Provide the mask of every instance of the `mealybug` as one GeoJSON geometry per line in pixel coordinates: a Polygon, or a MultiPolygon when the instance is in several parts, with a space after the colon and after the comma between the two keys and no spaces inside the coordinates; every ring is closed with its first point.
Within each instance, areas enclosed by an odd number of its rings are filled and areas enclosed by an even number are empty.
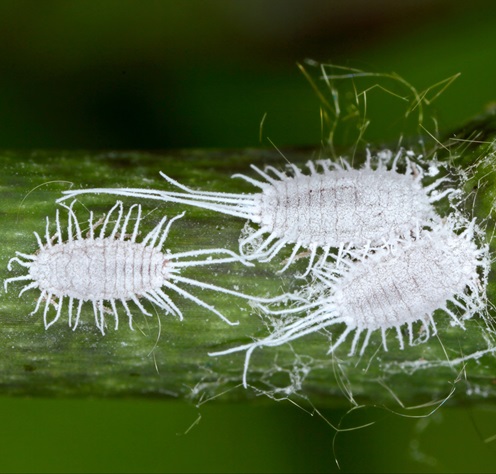
{"type": "Polygon", "coordinates": [[[301,248],[308,249],[310,257],[307,272],[313,267],[318,250],[322,248],[323,254],[319,261],[324,262],[332,248],[356,247],[381,245],[386,242],[393,242],[415,229],[438,219],[432,204],[454,190],[450,189],[439,192],[436,187],[447,178],[438,179],[426,188],[422,186],[423,171],[409,159],[414,153],[399,151],[393,160],[392,152],[386,149],[373,158],[376,164],[372,167],[372,156],[368,151],[365,165],[359,169],[354,169],[343,159],[341,165],[325,159],[306,163],[310,173],[306,176],[296,165],[288,165],[292,173],[286,174],[268,165],[264,172],[252,164],[252,168],[265,180],[261,181],[241,174],[235,175],[261,189],[261,193],[245,194],[235,194],[194,190],[182,185],[163,173],[162,177],[184,192],[179,192],[126,188],[102,188],[65,191],[62,200],[86,193],[103,193],[160,200],[196,206],[247,219],[260,226],[258,230],[252,228],[240,240],[240,253],[261,261],[269,261],[287,244],[295,245],[282,271],[286,270],[295,259],[301,248]],[[406,164],[405,174],[398,171],[398,161],[403,157],[406,164]],[[260,243],[264,234],[270,234],[260,243]],[[254,247],[247,252],[249,246],[254,247]]]}
{"type": "Polygon", "coordinates": [[[14,262],[28,269],[28,274],[6,279],[4,285],[6,292],[8,283],[23,280],[33,280],[20,291],[19,296],[29,289],[39,289],[41,293],[32,314],[36,313],[45,300],[44,321],[46,329],[60,318],[64,302],[68,299],[68,310],[69,326],[75,329],[79,322],[82,306],[86,300],[92,303],[97,328],[103,333],[105,325],[104,314],[109,313],[115,317],[115,329],[119,326],[116,302],[120,301],[127,314],[132,329],[132,315],[127,302],[132,300],[142,313],[151,316],[140,302],[140,298],[146,299],[167,312],[182,318],[182,312],[162,288],[171,290],[213,312],[229,324],[233,324],[212,306],[179,287],[176,283],[182,283],[262,302],[267,299],[246,296],[241,293],[178,275],[181,269],[187,267],[237,261],[245,262],[233,252],[225,249],[197,250],[178,253],[164,253],[162,249],[173,222],[182,217],[184,213],[169,220],[164,216],[155,228],[140,242],[136,241],[138,235],[141,217],[141,206],[134,204],[124,217],[123,203],[118,200],[102,222],[93,223],[93,212],[90,213],[88,235],[84,235],[73,209],[74,202],[69,206],[64,206],[68,212],[67,241],[64,240],[58,209],[56,215],[56,232],[50,236],[50,221],[46,218],[45,244],[35,231],[39,249],[33,254],[16,252],[16,256],[9,261],[8,270],[14,262]],[[126,234],[135,208],[137,210],[132,235],[126,234]],[[57,308],[55,317],[49,322],[49,309],[52,304],[57,308]],[[116,214],[114,226],[107,236],[107,229],[114,214],[116,214]],[[206,257],[206,259],[182,261],[186,258],[206,257]],[[73,324],[73,309],[75,301],[77,305],[73,324]],[[212,259],[215,254],[227,257],[212,259]],[[97,236],[95,231],[100,224],[101,228],[97,236]]]}
{"type": "Polygon", "coordinates": [[[366,332],[359,354],[363,354],[373,331],[381,330],[383,347],[386,351],[386,331],[392,327],[396,332],[400,347],[404,347],[402,328],[406,327],[409,343],[413,343],[413,323],[421,321],[427,339],[437,331],[433,316],[435,311],[441,309],[451,316],[452,324],[464,327],[462,322],[484,308],[484,290],[490,263],[487,248],[479,249],[474,242],[474,221],[461,233],[457,235],[454,220],[449,220],[431,230],[419,230],[416,236],[398,242],[394,245],[375,250],[367,255],[355,255],[340,259],[337,266],[327,265],[313,271],[317,279],[308,287],[306,304],[278,310],[260,306],[268,314],[276,315],[283,319],[269,336],[249,344],[209,354],[215,356],[246,350],[243,382],[245,386],[250,356],[255,348],[278,346],[306,335],[337,324],[345,324],[345,329],[332,343],[329,352],[335,350],[351,332],[355,331],[349,355],[355,353],[361,334],[366,332]],[[293,318],[303,312],[308,313],[303,317],[293,318]]]}

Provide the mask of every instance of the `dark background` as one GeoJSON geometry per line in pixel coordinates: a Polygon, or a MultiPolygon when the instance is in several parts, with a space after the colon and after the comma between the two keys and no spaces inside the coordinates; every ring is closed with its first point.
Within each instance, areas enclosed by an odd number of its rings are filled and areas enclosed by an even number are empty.
{"type": "MultiPolygon", "coordinates": [[[[259,124],[265,113],[264,133],[279,146],[318,146],[321,139],[319,101],[295,63],[308,58],[374,71],[398,73],[420,89],[459,72],[463,73],[436,103],[439,128],[446,131],[478,113],[496,99],[496,2],[404,0],[290,1],[146,0],[92,1],[0,0],[0,148],[107,149],[163,149],[193,147],[259,147],[259,124]]],[[[319,416],[312,416],[288,403],[267,401],[259,406],[207,404],[197,408],[185,402],[133,400],[80,400],[0,399],[0,471],[243,472],[322,472],[334,470],[333,431],[319,416]],[[199,423],[187,430],[201,416],[199,423]]],[[[363,419],[377,421],[373,427],[338,435],[334,446],[343,471],[493,472],[496,466],[496,441],[483,442],[496,434],[496,415],[493,404],[454,408],[444,407],[428,419],[405,418],[372,407],[362,410],[363,419]]],[[[387,108],[377,113],[377,138],[386,140],[389,120],[387,108]]],[[[342,407],[322,411],[329,420],[337,424],[348,407],[344,401],[342,407]]]]}

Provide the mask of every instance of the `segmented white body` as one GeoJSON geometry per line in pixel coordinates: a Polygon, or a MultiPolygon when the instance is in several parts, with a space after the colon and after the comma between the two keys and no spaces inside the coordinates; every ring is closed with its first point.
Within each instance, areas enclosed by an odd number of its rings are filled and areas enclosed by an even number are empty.
{"type": "Polygon", "coordinates": [[[354,247],[370,244],[379,244],[396,239],[412,230],[412,223],[428,222],[434,215],[429,196],[422,187],[419,176],[413,179],[411,174],[402,174],[393,169],[389,170],[383,167],[373,169],[366,165],[363,169],[343,168],[328,161],[319,161],[323,173],[319,173],[310,164],[311,175],[304,175],[295,167],[293,176],[280,175],[281,179],[264,185],[262,193],[255,197],[255,206],[258,212],[253,221],[260,224],[262,229],[279,239],[309,247],[317,244],[321,247],[338,247],[343,244],[349,244],[354,247]]]}
{"type": "Polygon", "coordinates": [[[377,250],[364,257],[341,259],[342,270],[330,265],[314,271],[318,281],[312,283],[306,304],[280,310],[275,310],[261,306],[266,313],[277,315],[290,321],[279,325],[268,337],[248,344],[209,355],[222,355],[247,350],[243,380],[245,386],[250,355],[256,347],[277,346],[342,322],[346,328],[331,345],[329,353],[342,344],[351,332],[355,332],[349,355],[354,355],[362,333],[366,333],[360,352],[362,356],[373,331],[381,330],[383,346],[386,351],[386,330],[395,328],[401,349],[405,346],[401,328],[406,325],[410,346],[413,341],[413,324],[418,321],[422,322],[427,339],[437,331],[433,316],[436,310],[442,309],[451,317],[453,324],[463,327],[463,319],[469,318],[484,307],[484,286],[480,280],[486,280],[490,262],[487,248],[478,249],[473,240],[474,222],[461,234],[454,233],[452,223],[437,226],[433,231],[420,231],[416,237],[399,242],[394,246],[377,250]],[[307,312],[306,316],[293,320],[292,315],[307,312]],[[461,315],[456,315],[450,305],[461,310],[461,315]]]}
{"type": "Polygon", "coordinates": [[[166,256],[158,249],[134,242],[117,240],[108,238],[99,240],[80,240],[57,245],[46,248],[31,265],[30,274],[38,282],[41,290],[58,297],[65,295],[79,300],[92,299],[98,300],[129,299],[131,294],[143,294],[150,290],[155,291],[163,286],[163,281],[169,279],[166,256]]]}
{"type": "Polygon", "coordinates": [[[261,227],[257,230],[252,229],[240,239],[240,253],[262,261],[270,261],[287,243],[295,246],[282,272],[293,262],[301,248],[309,249],[310,258],[307,274],[313,266],[319,249],[324,250],[319,262],[325,261],[331,249],[381,245],[387,242],[394,242],[415,229],[438,219],[432,204],[454,190],[449,188],[439,193],[436,188],[446,179],[439,179],[429,186],[422,187],[422,170],[411,163],[408,157],[400,151],[393,159],[392,152],[385,150],[375,157],[377,164],[372,168],[372,156],[368,152],[367,161],[361,169],[354,169],[343,160],[342,165],[326,160],[306,163],[311,174],[305,176],[296,165],[288,165],[293,174],[283,173],[268,165],[264,171],[251,166],[266,181],[261,181],[242,175],[236,175],[261,189],[261,193],[247,194],[234,194],[198,191],[185,187],[163,173],[160,174],[170,183],[184,191],[180,192],[125,188],[102,188],[66,191],[64,199],[86,193],[104,193],[146,198],[192,205],[247,219],[261,227]],[[404,158],[407,172],[399,173],[398,167],[399,158],[404,158]],[[262,242],[258,243],[264,234],[269,234],[262,242]]]}
{"type": "Polygon", "coordinates": [[[179,282],[258,301],[268,301],[261,298],[252,297],[207,283],[199,282],[179,275],[180,269],[186,267],[238,261],[243,261],[234,252],[224,249],[199,250],[172,254],[164,253],[162,249],[172,224],[181,214],[168,221],[164,216],[157,226],[140,242],[136,242],[141,218],[141,206],[132,205],[124,218],[123,204],[119,200],[106,216],[99,234],[95,236],[95,230],[100,223],[93,223],[93,213],[89,213],[89,235],[84,236],[72,206],[64,206],[68,212],[67,242],[63,238],[58,209],[56,216],[56,232],[50,236],[48,217],[46,223],[45,244],[35,231],[39,249],[32,255],[16,252],[16,256],[9,261],[8,269],[14,261],[28,269],[28,274],[7,279],[4,284],[6,290],[9,283],[22,280],[32,280],[21,291],[19,295],[30,289],[37,289],[41,291],[33,314],[37,312],[42,302],[45,301],[44,316],[45,327],[49,327],[59,319],[65,299],[68,300],[69,325],[75,329],[79,322],[82,306],[86,300],[92,303],[97,327],[104,333],[105,323],[104,313],[114,314],[116,330],[118,326],[117,300],[121,302],[129,318],[129,324],[132,329],[132,315],[127,302],[132,300],[144,314],[152,316],[140,302],[140,297],[183,319],[181,311],[162,288],[170,289],[216,314],[229,324],[233,324],[214,308],[175,284],[179,282]],[[138,210],[131,236],[126,234],[134,209],[138,210]],[[107,228],[114,213],[117,219],[110,235],[106,234],[107,228]],[[49,309],[52,304],[58,308],[54,318],[49,322],[49,309]],[[186,257],[206,256],[206,260],[179,261],[186,257]],[[78,301],[74,323],[72,320],[74,305],[78,301]],[[223,258],[211,258],[216,254],[225,254],[223,258]],[[107,302],[111,308],[104,307],[107,302]]]}

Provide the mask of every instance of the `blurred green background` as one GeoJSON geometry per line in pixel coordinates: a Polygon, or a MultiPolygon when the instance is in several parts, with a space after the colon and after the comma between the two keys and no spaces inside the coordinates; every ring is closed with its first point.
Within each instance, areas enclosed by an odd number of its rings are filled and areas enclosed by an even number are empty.
{"type": "MultiPolygon", "coordinates": [[[[264,133],[279,146],[318,146],[321,139],[319,101],[295,63],[307,58],[379,72],[396,72],[420,89],[459,72],[463,74],[436,103],[439,129],[447,131],[480,112],[496,98],[496,2],[475,0],[469,2],[415,0],[279,1],[208,1],[105,0],[95,1],[0,0],[0,148],[107,149],[159,149],[193,147],[260,147],[259,124],[265,113],[264,133]]],[[[259,405],[208,403],[198,408],[186,402],[131,400],[50,400],[0,399],[0,471],[87,472],[334,472],[333,431],[319,416],[312,416],[290,404],[261,400],[259,405]]],[[[376,421],[373,427],[338,435],[334,447],[343,472],[495,472],[496,463],[496,413],[494,404],[476,404],[457,408],[444,407],[429,419],[404,418],[376,408],[367,408],[345,425],[376,421]]],[[[380,124],[375,139],[387,141],[391,118],[385,113],[374,118],[380,124]]],[[[343,406],[321,411],[331,422],[338,423],[349,407],[343,399],[343,406]]]]}

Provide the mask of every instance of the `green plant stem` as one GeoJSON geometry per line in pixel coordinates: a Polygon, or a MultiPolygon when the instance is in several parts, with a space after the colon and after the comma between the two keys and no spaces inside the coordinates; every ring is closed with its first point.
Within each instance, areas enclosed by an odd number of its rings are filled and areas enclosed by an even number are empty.
{"type": "MultiPolygon", "coordinates": [[[[467,331],[451,327],[444,315],[438,319],[439,338],[401,351],[393,334],[389,338],[389,351],[384,353],[377,333],[364,357],[348,357],[349,342],[332,355],[327,355],[329,341],[325,335],[316,334],[277,348],[261,349],[253,353],[248,380],[257,390],[240,388],[244,357],[244,352],[215,358],[206,355],[268,335],[263,321],[245,300],[193,287],[184,288],[216,308],[231,320],[240,322],[239,326],[229,326],[214,314],[175,294],[171,296],[184,313],[183,322],[157,308],[154,318],[145,316],[131,302],[135,331],[129,328],[124,310],[119,306],[120,324],[116,332],[110,314],[105,337],[95,327],[91,304],[85,303],[80,326],[74,331],[68,327],[66,313],[46,331],[43,325],[43,309],[31,316],[40,291],[32,289],[17,297],[23,282],[11,283],[8,293],[0,293],[0,388],[2,395],[63,396],[191,398],[200,401],[224,393],[218,400],[264,399],[258,390],[264,390],[278,397],[285,397],[283,388],[292,383],[304,397],[319,405],[337,405],[352,399],[383,403],[397,396],[406,404],[444,399],[455,385],[458,401],[481,397],[496,397],[496,361],[493,355],[452,366],[446,361],[486,349],[482,320],[467,321],[467,331]],[[427,360],[425,367],[417,364],[427,360]]],[[[38,248],[32,231],[44,234],[46,215],[53,221],[57,206],[54,201],[69,187],[148,187],[158,189],[168,186],[158,173],[162,170],[184,184],[206,190],[232,192],[257,192],[247,183],[229,178],[234,173],[250,173],[249,164],[284,166],[284,161],[276,151],[258,150],[228,151],[190,150],[163,153],[125,152],[102,153],[70,152],[1,153],[0,208],[1,216],[0,279],[23,274],[26,270],[13,263],[13,271],[7,272],[7,263],[17,252],[32,253],[38,248]]],[[[239,219],[192,207],[142,200],[144,210],[142,236],[165,215],[172,217],[186,209],[186,216],[175,223],[165,246],[175,252],[204,248],[225,247],[236,251],[238,237],[245,223],[239,219]]],[[[284,290],[297,288],[301,283],[296,277],[306,259],[281,276],[277,274],[283,255],[270,264],[259,264],[251,268],[238,264],[221,264],[184,270],[185,276],[255,295],[274,296],[284,290]]],[[[109,195],[83,195],[77,204],[78,216],[84,227],[91,209],[97,217],[108,211],[117,198],[109,195]]],[[[300,165],[317,154],[313,150],[285,150],[287,159],[300,165]]],[[[136,201],[124,198],[126,205],[136,201]]]]}

